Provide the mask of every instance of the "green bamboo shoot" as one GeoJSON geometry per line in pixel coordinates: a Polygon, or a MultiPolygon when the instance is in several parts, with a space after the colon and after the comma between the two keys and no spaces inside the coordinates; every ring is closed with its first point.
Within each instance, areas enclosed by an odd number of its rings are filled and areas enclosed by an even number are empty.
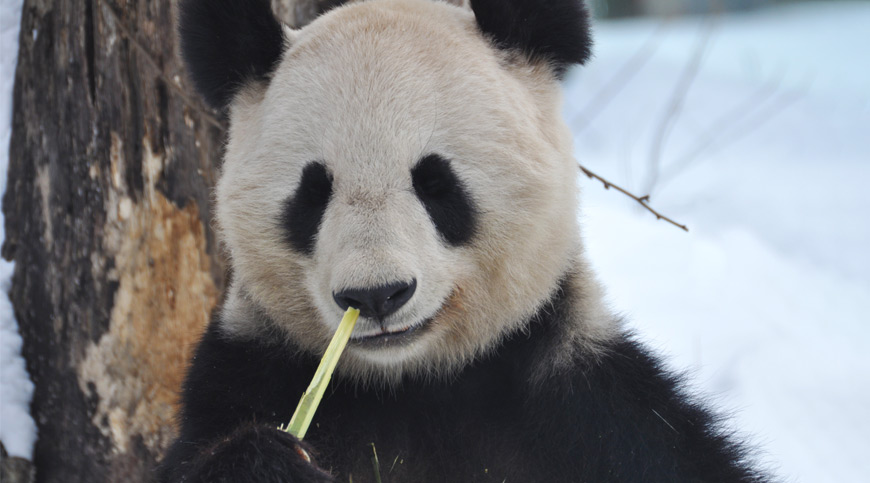
{"type": "Polygon", "coordinates": [[[300,439],[303,439],[324,394],[338,361],[348,342],[359,315],[359,310],[350,307],[345,313],[336,332],[326,350],[308,388],[303,394],[297,407],[288,425],[279,427],[279,429],[286,431],[300,439]]]}

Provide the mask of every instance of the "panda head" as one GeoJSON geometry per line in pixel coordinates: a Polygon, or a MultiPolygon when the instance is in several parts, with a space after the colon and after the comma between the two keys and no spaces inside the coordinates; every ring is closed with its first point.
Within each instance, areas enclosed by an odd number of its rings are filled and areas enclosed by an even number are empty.
{"type": "Polygon", "coordinates": [[[447,373],[491,349],[506,334],[520,327],[551,296],[579,253],[576,217],[576,165],[571,155],[571,137],[561,119],[559,79],[567,66],[586,61],[590,47],[587,14],[581,0],[471,0],[471,9],[428,0],[373,0],[345,5],[322,16],[299,31],[284,27],[274,18],[267,0],[186,0],[181,6],[182,53],[197,89],[212,106],[227,113],[230,127],[222,173],[216,192],[216,216],[233,268],[233,283],[224,309],[223,330],[242,335],[281,334],[303,351],[321,353],[349,304],[363,312],[339,369],[361,378],[447,373]]]}

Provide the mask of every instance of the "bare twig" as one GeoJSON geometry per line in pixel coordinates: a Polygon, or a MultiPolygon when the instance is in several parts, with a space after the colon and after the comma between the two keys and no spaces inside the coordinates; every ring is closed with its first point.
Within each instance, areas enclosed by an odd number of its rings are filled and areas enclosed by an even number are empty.
{"type": "Polygon", "coordinates": [[[642,206],[655,215],[657,219],[666,221],[687,232],[689,231],[686,225],[681,224],[663,215],[655,210],[648,204],[649,200],[649,195],[645,195],[641,197],[636,196],[623,188],[611,182],[592,172],[583,166],[578,164],[579,169],[589,178],[598,180],[604,185],[605,189],[613,188],[638,202],[642,206]]]}
{"type": "Polygon", "coordinates": [[[654,409],[651,408],[652,412],[660,419],[672,430],[676,433],[679,434],[679,432],[660,414],[654,409]]]}
{"type": "Polygon", "coordinates": [[[653,138],[650,155],[650,167],[646,189],[647,193],[653,190],[658,179],[663,149],[671,130],[681,111],[689,90],[698,72],[714,29],[711,20],[704,28],[697,40],[693,53],[676,83],[667,107],[662,118],[657,126],[657,130],[653,138]]]}
{"type": "Polygon", "coordinates": [[[743,124],[741,129],[732,131],[730,136],[724,136],[725,140],[724,144],[720,143],[718,147],[721,148],[733,143],[737,140],[755,131],[762,125],[766,123],[802,97],[801,93],[792,93],[790,94],[784,94],[779,97],[776,102],[767,104],[766,108],[758,111],[749,119],[743,124]]]}
{"type": "Polygon", "coordinates": [[[575,136],[588,127],[591,123],[642,68],[652,57],[659,45],[662,33],[665,29],[667,22],[662,22],[640,47],[618,70],[591,99],[587,105],[574,117],[573,125],[575,136]]]}
{"type": "Polygon", "coordinates": [[[663,182],[669,182],[679,175],[677,168],[685,168],[699,152],[704,150],[708,151],[708,155],[721,150],[752,133],[775,117],[801,98],[800,93],[783,93],[772,99],[754,112],[751,116],[739,125],[733,127],[701,149],[688,152],[673,164],[673,168],[664,173],[663,182]]]}
{"type": "Polygon", "coordinates": [[[740,126],[723,137],[725,141],[718,143],[718,148],[722,148],[757,130],[761,126],[780,113],[793,103],[802,98],[802,92],[781,94],[776,100],[776,102],[768,103],[764,109],[760,109],[749,119],[740,126]]]}
{"type": "Polygon", "coordinates": [[[737,105],[713,121],[701,135],[697,136],[698,142],[681,156],[662,170],[661,179],[663,183],[668,182],[689,166],[703,152],[712,147],[724,148],[718,141],[724,138],[742,122],[747,118],[767,104],[769,100],[775,96],[780,88],[783,72],[779,72],[772,80],[764,83],[761,87],[751,94],[741,103],[737,105]]]}

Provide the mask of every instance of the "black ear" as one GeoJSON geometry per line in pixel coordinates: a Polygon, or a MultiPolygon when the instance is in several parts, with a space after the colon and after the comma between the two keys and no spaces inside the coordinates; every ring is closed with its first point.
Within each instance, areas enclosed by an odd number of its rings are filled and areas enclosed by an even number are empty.
{"type": "Polygon", "coordinates": [[[582,0],[471,0],[471,5],[481,31],[492,39],[499,48],[519,50],[532,61],[545,61],[550,63],[557,77],[561,78],[567,67],[573,64],[582,64],[590,57],[592,44],[588,12],[582,0]]]}
{"type": "Polygon", "coordinates": [[[284,48],[283,28],[272,12],[269,0],[182,0],[180,4],[179,29],[182,56],[197,90],[211,106],[219,110],[225,109],[237,91],[247,82],[267,79],[278,64],[284,48]]]}

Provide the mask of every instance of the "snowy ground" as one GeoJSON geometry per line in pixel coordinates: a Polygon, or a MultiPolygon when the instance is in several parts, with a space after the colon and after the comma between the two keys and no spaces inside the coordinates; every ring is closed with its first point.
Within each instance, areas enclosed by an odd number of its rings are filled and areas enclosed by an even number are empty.
{"type": "Polygon", "coordinates": [[[714,19],[682,19],[664,25],[655,19],[597,23],[595,58],[586,68],[573,71],[566,85],[566,117],[574,132],[577,159],[594,172],[641,195],[648,193],[652,145],[674,90],[706,31],[710,31],[709,44],[693,82],[682,91],[682,109],[664,143],[659,179],[651,191],[653,206],[691,228],[688,234],[641,211],[633,201],[583,178],[582,217],[590,257],[609,292],[610,303],[678,368],[690,369],[696,386],[735,414],[734,423],[766,451],[763,459],[791,482],[864,482],[870,474],[870,359],[867,340],[870,335],[870,136],[870,63],[865,49],[870,43],[870,2],[827,2],[772,9],[714,19]],[[625,86],[604,104],[615,84],[625,86]]]}
{"type": "MultiPolygon", "coordinates": [[[[33,389],[20,354],[22,341],[19,335],[11,304],[7,295],[14,264],[0,259],[0,440],[11,456],[30,458],[36,435],[36,426],[29,413],[29,404],[33,389]]],[[[21,0],[0,0],[0,193],[5,192],[7,178],[8,150],[11,131],[11,103],[14,69],[16,63],[20,18],[21,0]]],[[[5,239],[3,216],[0,211],[0,240],[5,239]]]]}
{"type": "MultiPolygon", "coordinates": [[[[647,191],[653,140],[674,89],[706,30],[711,34],[698,72],[681,98],[683,106],[663,144],[661,169],[652,190],[654,207],[690,227],[688,234],[653,218],[619,195],[585,179],[582,214],[589,254],[609,292],[610,301],[648,341],[669,357],[674,367],[691,369],[696,386],[735,414],[734,424],[765,450],[763,459],[790,481],[844,483],[865,481],[870,471],[870,424],[866,415],[870,402],[870,356],[866,355],[870,304],[870,200],[870,67],[864,50],[870,43],[870,2],[825,2],[717,18],[712,24],[702,19],[677,20],[662,26],[660,21],[644,20],[598,23],[596,57],[586,68],[572,72],[566,84],[566,117],[576,134],[577,159],[597,173],[640,194],[647,191]]],[[[28,456],[36,430],[26,413],[30,391],[21,360],[11,357],[21,348],[8,300],[0,296],[0,438],[12,454],[28,456]]],[[[11,87],[20,0],[0,0],[0,185],[5,187],[11,87]]],[[[0,286],[8,290],[9,263],[0,263],[0,286]]]]}

